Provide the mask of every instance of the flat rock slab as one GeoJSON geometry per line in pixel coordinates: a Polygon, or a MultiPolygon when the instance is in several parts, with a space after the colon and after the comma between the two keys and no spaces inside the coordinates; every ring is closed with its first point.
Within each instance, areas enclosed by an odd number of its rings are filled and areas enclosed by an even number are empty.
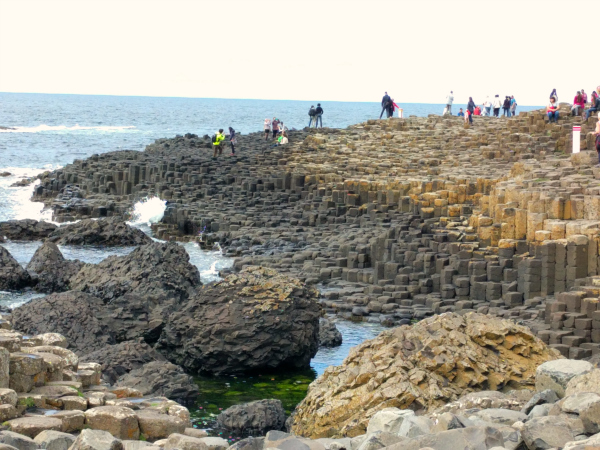
{"type": "Polygon", "coordinates": [[[49,417],[41,417],[24,417],[8,421],[8,425],[12,431],[29,437],[33,439],[36,436],[43,431],[50,430],[57,431],[61,431],[62,427],[62,421],[58,419],[49,417]]]}

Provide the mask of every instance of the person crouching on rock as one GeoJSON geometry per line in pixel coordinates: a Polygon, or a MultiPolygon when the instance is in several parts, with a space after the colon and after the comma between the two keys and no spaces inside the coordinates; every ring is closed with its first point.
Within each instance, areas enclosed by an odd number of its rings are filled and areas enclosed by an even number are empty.
{"type": "Polygon", "coordinates": [[[277,142],[270,147],[273,148],[274,148],[281,145],[285,145],[289,142],[287,137],[287,133],[284,132],[278,137],[277,142]]]}
{"type": "Polygon", "coordinates": [[[235,146],[237,143],[237,139],[235,131],[232,127],[229,127],[229,141],[231,148],[231,156],[235,156],[235,146]]]}
{"type": "Polygon", "coordinates": [[[219,130],[213,137],[213,158],[217,158],[217,151],[219,156],[220,154],[221,156],[223,150],[222,145],[222,143],[225,138],[223,134],[223,129],[219,129],[219,130]]]}

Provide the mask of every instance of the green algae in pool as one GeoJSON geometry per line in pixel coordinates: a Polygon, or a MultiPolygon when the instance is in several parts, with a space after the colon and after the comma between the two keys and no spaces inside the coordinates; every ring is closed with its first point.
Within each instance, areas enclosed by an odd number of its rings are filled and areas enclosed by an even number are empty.
{"type": "Polygon", "coordinates": [[[206,430],[210,435],[223,437],[231,442],[247,436],[235,436],[215,428],[216,415],[234,405],[265,399],[280,399],[288,416],[304,398],[309,385],[316,377],[316,373],[311,370],[299,372],[282,372],[275,374],[264,374],[249,376],[201,377],[194,377],[200,391],[196,405],[190,408],[191,418],[195,427],[206,430]]]}

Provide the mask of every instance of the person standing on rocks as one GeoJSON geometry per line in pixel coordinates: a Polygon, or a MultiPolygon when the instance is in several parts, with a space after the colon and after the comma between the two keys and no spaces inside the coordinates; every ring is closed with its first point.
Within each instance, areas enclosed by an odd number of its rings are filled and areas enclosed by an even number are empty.
{"type": "Polygon", "coordinates": [[[595,145],[599,160],[599,164],[598,164],[600,167],[600,112],[598,112],[598,121],[596,125],[594,133],[595,135],[595,145]]]}
{"type": "MultiPolygon", "coordinates": [[[[389,103],[391,102],[391,98],[386,91],[381,102],[382,109],[379,120],[380,119],[381,119],[385,111],[388,115],[389,113],[389,103]]],[[[388,117],[389,119],[389,114],[388,117]]]]}
{"type": "Polygon", "coordinates": [[[323,127],[322,122],[322,116],[324,112],[322,107],[321,106],[319,102],[315,111],[316,112],[315,119],[315,128],[318,128],[320,122],[321,125],[321,129],[323,127]]]}
{"type": "Polygon", "coordinates": [[[447,114],[452,115],[452,111],[451,110],[454,98],[453,93],[451,90],[446,99],[446,110],[447,114]]]}
{"type": "Polygon", "coordinates": [[[476,106],[472,98],[473,97],[469,97],[469,101],[467,105],[467,110],[469,123],[473,125],[473,121],[472,117],[474,113],[475,106],[476,106]]]}
{"type": "Polygon", "coordinates": [[[264,126],[265,140],[268,140],[270,134],[271,128],[271,123],[270,119],[266,118],[264,121],[264,126]]]}
{"type": "Polygon", "coordinates": [[[279,131],[279,124],[280,122],[275,116],[272,121],[272,138],[275,139],[279,131]]]}
{"type": "Polygon", "coordinates": [[[316,111],[314,105],[311,105],[311,106],[308,113],[309,117],[309,121],[308,128],[310,128],[313,122],[314,120],[315,122],[316,111]]]}
{"type": "Polygon", "coordinates": [[[513,118],[516,114],[516,111],[517,103],[513,95],[510,98],[510,113],[513,118]]]}
{"type": "Polygon", "coordinates": [[[221,156],[223,150],[222,145],[222,143],[225,138],[223,134],[224,129],[219,129],[219,130],[213,137],[213,158],[217,158],[217,151],[219,156],[220,154],[221,156]]]}
{"type": "Polygon", "coordinates": [[[229,141],[231,148],[231,156],[235,156],[235,146],[237,143],[237,139],[235,131],[232,127],[229,127],[229,141]]]}
{"type": "Polygon", "coordinates": [[[499,117],[499,112],[502,105],[502,103],[500,99],[498,94],[496,94],[493,103],[493,109],[494,115],[495,117],[499,117]]]}
{"type": "Polygon", "coordinates": [[[489,96],[488,96],[483,104],[483,108],[482,115],[485,116],[491,116],[491,107],[492,105],[490,99],[489,101],[489,96]]]}
{"type": "Polygon", "coordinates": [[[503,105],[503,117],[510,117],[510,98],[509,96],[505,96],[505,99],[503,105]]]}

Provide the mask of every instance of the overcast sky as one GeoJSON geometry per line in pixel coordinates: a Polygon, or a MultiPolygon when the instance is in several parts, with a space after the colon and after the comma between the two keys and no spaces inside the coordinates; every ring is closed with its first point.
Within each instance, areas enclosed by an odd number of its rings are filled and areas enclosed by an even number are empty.
{"type": "Polygon", "coordinates": [[[474,1],[434,0],[77,0],[0,0],[0,92],[32,92],[164,96],[356,101],[379,101],[386,90],[399,102],[443,103],[448,90],[454,90],[456,102],[465,103],[470,95],[480,104],[488,94],[514,95],[521,105],[545,105],[552,87],[558,88],[559,101],[571,101],[576,91],[582,88],[589,92],[600,83],[600,61],[594,34],[585,32],[593,26],[597,31],[600,0],[478,0],[474,1]]]}

